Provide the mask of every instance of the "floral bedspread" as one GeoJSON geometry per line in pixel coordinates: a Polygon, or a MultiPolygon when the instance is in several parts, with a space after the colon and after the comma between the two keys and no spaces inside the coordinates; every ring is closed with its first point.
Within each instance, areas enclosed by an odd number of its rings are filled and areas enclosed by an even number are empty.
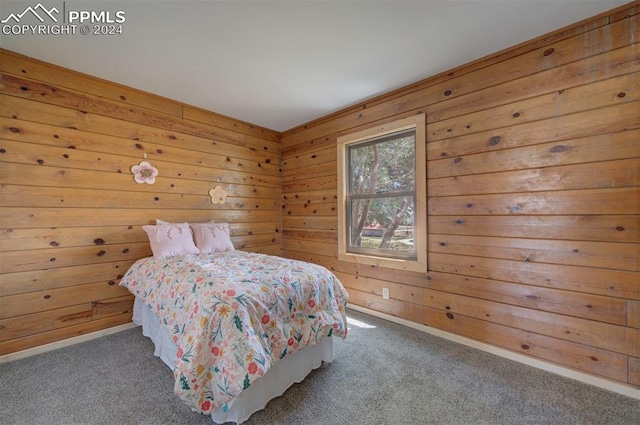
{"type": "Polygon", "coordinates": [[[174,371],[175,383],[174,392],[195,411],[209,413],[234,398],[272,367],[278,360],[327,336],[347,337],[347,324],[345,312],[348,295],[339,280],[326,268],[312,264],[278,257],[240,251],[230,251],[208,254],[179,256],[157,261],[151,257],[138,260],[127,272],[120,283],[152,309],[178,347],[174,371]]]}

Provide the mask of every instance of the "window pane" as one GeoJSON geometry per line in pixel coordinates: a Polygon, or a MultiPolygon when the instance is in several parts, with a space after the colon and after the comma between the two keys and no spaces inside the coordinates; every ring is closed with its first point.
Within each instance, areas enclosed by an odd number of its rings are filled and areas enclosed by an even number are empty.
{"type": "Polygon", "coordinates": [[[415,184],[415,130],[410,130],[382,137],[378,140],[369,141],[348,147],[349,175],[349,194],[369,194],[408,191],[413,191],[415,184]]]}
{"type": "Polygon", "coordinates": [[[370,251],[379,255],[391,255],[396,256],[400,253],[404,253],[409,256],[415,252],[413,237],[415,224],[414,219],[415,206],[413,197],[403,196],[405,197],[389,197],[373,199],[350,199],[349,204],[350,211],[349,222],[349,251],[354,252],[370,251]]]}

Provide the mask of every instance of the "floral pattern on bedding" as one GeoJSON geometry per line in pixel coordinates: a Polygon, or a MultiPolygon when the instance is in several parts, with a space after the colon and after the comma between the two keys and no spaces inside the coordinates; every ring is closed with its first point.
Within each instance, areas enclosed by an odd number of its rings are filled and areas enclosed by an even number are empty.
{"type": "Polygon", "coordinates": [[[174,391],[191,409],[204,413],[209,413],[237,396],[271,368],[278,360],[327,336],[347,337],[347,324],[345,312],[348,295],[339,280],[327,269],[318,265],[261,254],[238,251],[230,251],[208,254],[178,256],[157,261],[151,257],[138,260],[127,272],[120,283],[152,309],[178,347],[174,373],[175,382],[174,391]]]}

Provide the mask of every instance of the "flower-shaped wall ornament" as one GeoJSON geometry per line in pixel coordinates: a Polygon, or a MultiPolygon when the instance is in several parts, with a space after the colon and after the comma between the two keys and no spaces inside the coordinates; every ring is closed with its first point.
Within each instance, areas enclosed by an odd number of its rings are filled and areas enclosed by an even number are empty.
{"type": "Polygon", "coordinates": [[[158,174],[158,170],[154,167],[147,161],[143,161],[136,165],[132,166],[131,170],[134,175],[134,179],[136,183],[143,184],[141,183],[153,184],[155,183],[155,179],[158,174]]]}
{"type": "Polygon", "coordinates": [[[211,196],[211,202],[214,204],[223,204],[226,202],[227,192],[219,185],[209,191],[209,195],[211,196]]]}

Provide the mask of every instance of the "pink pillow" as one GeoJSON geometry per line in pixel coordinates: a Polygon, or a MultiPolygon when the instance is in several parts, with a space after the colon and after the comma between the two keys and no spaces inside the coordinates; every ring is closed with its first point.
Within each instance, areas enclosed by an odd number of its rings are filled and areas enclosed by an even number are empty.
{"type": "Polygon", "coordinates": [[[199,254],[199,250],[194,243],[192,233],[188,223],[157,225],[148,225],[142,226],[143,230],[147,233],[152,251],[155,259],[162,259],[180,255],[195,254],[199,254]]]}
{"type": "MultiPolygon", "coordinates": [[[[170,222],[160,219],[156,219],[156,225],[172,225],[179,224],[181,223],[176,223],[170,222]]],[[[204,223],[208,224],[211,224],[215,222],[215,220],[211,220],[204,223]]]]}
{"type": "Polygon", "coordinates": [[[230,239],[230,232],[228,223],[192,223],[190,225],[193,231],[196,246],[198,247],[201,253],[209,253],[225,251],[233,251],[235,249],[230,239]]]}

